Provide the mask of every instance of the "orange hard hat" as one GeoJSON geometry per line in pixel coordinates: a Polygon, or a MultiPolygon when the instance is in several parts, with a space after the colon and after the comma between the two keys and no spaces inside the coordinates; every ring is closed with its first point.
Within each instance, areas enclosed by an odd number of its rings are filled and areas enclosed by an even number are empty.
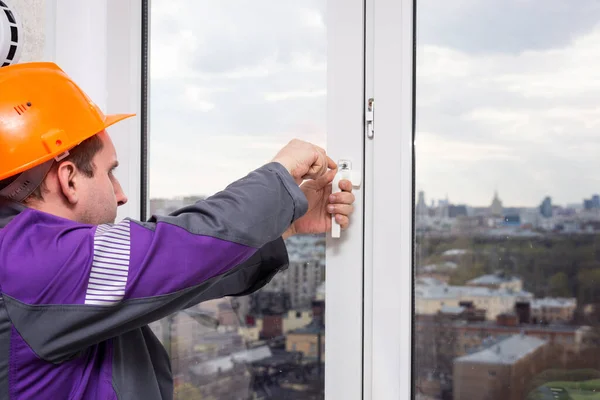
{"type": "Polygon", "coordinates": [[[111,125],[136,114],[104,115],[99,108],[66,73],[55,64],[48,62],[32,62],[12,65],[0,68],[0,180],[7,178],[42,164],[60,156],[86,139],[102,131],[111,125]]]}

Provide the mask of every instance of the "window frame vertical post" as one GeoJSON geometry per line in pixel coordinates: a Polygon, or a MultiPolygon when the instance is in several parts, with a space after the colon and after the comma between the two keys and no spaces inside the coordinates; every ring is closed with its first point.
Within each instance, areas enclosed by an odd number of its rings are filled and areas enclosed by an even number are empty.
{"type": "Polygon", "coordinates": [[[413,394],[412,371],[413,273],[413,237],[414,115],[414,0],[367,0],[367,19],[370,23],[366,41],[371,47],[366,52],[372,59],[369,65],[373,80],[367,79],[367,93],[371,93],[375,100],[375,133],[372,145],[371,159],[366,176],[372,177],[371,185],[367,186],[367,197],[373,203],[366,206],[372,210],[372,217],[367,223],[366,232],[373,232],[368,242],[372,243],[372,259],[365,259],[365,274],[371,274],[372,288],[372,303],[364,306],[371,315],[364,318],[371,321],[371,352],[365,352],[365,357],[369,357],[371,393],[365,393],[365,399],[410,399],[413,394]]]}
{"type": "MultiPolygon", "coordinates": [[[[363,222],[363,190],[355,189],[356,201],[351,226],[348,230],[342,231],[340,238],[327,237],[326,269],[326,329],[325,398],[333,400],[341,399],[352,400],[362,400],[363,371],[362,349],[363,341],[363,248],[364,237],[363,222]]],[[[336,162],[340,159],[349,159],[352,163],[352,170],[363,173],[364,146],[363,111],[364,87],[364,0],[327,0],[328,58],[327,89],[327,152],[336,162]]]]}

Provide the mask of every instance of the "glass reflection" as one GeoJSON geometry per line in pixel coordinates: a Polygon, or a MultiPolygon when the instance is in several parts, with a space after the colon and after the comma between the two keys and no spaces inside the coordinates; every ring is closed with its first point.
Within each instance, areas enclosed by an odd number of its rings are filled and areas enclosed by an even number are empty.
{"type": "Polygon", "coordinates": [[[415,391],[417,399],[497,400],[514,399],[594,399],[600,390],[600,202],[597,169],[600,150],[599,127],[600,83],[596,66],[600,58],[600,2],[587,0],[575,3],[556,0],[534,1],[418,0],[417,5],[416,183],[415,280],[415,391]]]}
{"type": "MultiPolygon", "coordinates": [[[[268,161],[291,139],[297,137],[325,147],[326,53],[325,0],[291,1],[266,1],[152,0],[151,5],[150,194],[151,214],[165,214],[210,195],[268,161]]],[[[325,336],[324,318],[325,270],[325,236],[295,236],[286,241],[291,265],[261,290],[249,296],[206,302],[153,324],[152,328],[170,353],[175,381],[176,399],[323,399],[324,386],[325,336]]]]}

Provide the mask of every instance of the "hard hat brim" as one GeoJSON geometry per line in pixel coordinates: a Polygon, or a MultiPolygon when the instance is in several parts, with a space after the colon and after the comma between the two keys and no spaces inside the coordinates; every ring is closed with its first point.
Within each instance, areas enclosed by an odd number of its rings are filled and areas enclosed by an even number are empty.
{"type": "Polygon", "coordinates": [[[106,115],[104,122],[104,127],[105,129],[116,123],[131,117],[135,116],[137,114],[114,114],[110,115],[106,115]]]}

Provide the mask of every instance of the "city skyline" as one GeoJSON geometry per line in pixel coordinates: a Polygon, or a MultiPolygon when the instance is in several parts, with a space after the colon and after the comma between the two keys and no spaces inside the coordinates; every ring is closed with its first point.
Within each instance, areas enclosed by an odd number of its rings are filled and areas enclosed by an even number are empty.
{"type": "MultiPolygon", "coordinates": [[[[555,201],[552,195],[545,195],[541,197],[538,203],[533,205],[517,205],[506,202],[499,191],[495,191],[497,192],[504,208],[538,208],[548,196],[552,202],[552,206],[557,206],[565,208],[575,207],[573,206],[583,207],[585,200],[590,200],[594,195],[598,195],[598,193],[591,193],[579,201],[569,201],[565,203],[559,203],[555,201]]],[[[459,206],[463,205],[468,207],[477,208],[489,208],[491,205],[495,195],[493,193],[488,204],[480,204],[465,202],[456,202],[452,200],[452,197],[447,195],[442,198],[433,198],[428,196],[427,192],[423,191],[425,195],[425,203],[427,207],[431,207],[431,201],[434,200],[434,207],[438,207],[440,201],[444,201],[449,200],[449,204],[459,206]]],[[[211,196],[206,194],[199,194],[195,194],[165,197],[150,197],[150,201],[178,201],[187,198],[193,199],[200,198],[205,198],[211,196]]],[[[415,192],[415,205],[418,204],[420,189],[415,192]]]]}
{"type": "MultiPolygon", "coordinates": [[[[533,205],[519,204],[512,204],[504,199],[502,195],[499,191],[496,191],[502,203],[503,208],[538,208],[547,197],[551,198],[552,206],[557,206],[565,208],[569,208],[574,206],[583,207],[585,200],[590,200],[594,195],[598,195],[598,193],[590,193],[579,201],[570,201],[563,203],[556,202],[552,195],[545,195],[541,197],[537,203],[533,205]]],[[[440,201],[444,201],[449,200],[449,204],[458,206],[462,205],[474,208],[489,208],[494,200],[494,192],[490,197],[488,204],[480,204],[465,202],[459,202],[453,201],[451,196],[447,195],[441,198],[437,198],[429,197],[426,191],[422,191],[425,195],[425,204],[429,207],[431,207],[431,200],[435,201],[434,207],[438,207],[440,201]]],[[[418,204],[420,190],[415,192],[415,205],[418,204]]]]}

